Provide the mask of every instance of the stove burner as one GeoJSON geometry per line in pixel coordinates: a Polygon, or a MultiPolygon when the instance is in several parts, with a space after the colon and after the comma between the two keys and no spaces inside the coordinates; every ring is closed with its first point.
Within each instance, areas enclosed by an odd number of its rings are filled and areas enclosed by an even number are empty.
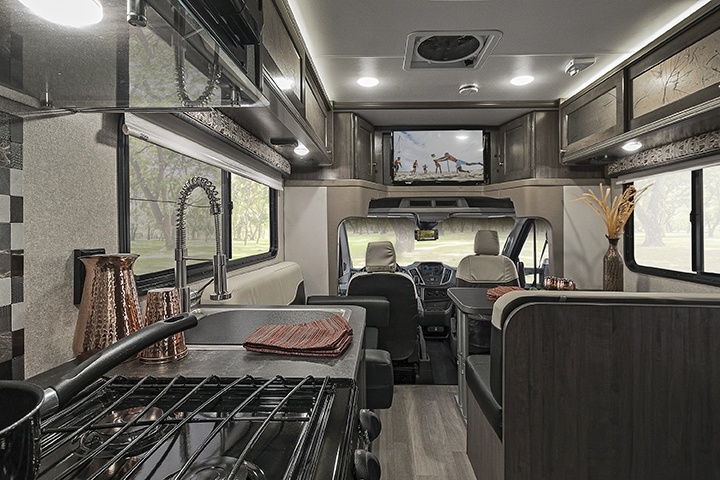
{"type": "Polygon", "coordinates": [[[264,472],[257,466],[250,462],[244,461],[235,475],[229,476],[238,458],[230,457],[215,457],[206,460],[197,462],[181,477],[176,477],[178,472],[166,478],[166,480],[173,480],[177,478],[180,480],[267,480],[264,472]]]}
{"type": "Polygon", "coordinates": [[[91,453],[99,447],[103,446],[102,450],[93,455],[99,458],[111,458],[129,445],[133,446],[126,454],[126,457],[133,457],[146,451],[154,445],[163,435],[167,430],[168,426],[158,426],[151,432],[138,439],[148,427],[146,426],[162,416],[163,412],[160,408],[152,407],[141,415],[145,407],[133,407],[111,413],[99,421],[100,426],[96,429],[85,433],[80,440],[77,452],[82,455],[91,453]],[[129,423],[133,424],[122,430],[129,423]]]}

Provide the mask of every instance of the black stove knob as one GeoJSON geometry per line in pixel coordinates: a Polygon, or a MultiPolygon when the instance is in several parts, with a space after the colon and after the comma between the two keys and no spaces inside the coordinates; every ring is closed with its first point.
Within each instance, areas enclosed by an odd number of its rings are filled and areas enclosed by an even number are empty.
{"type": "Polygon", "coordinates": [[[368,409],[360,409],[359,416],[360,430],[366,444],[369,444],[379,436],[382,426],[379,417],[372,411],[368,409]]]}
{"type": "Polygon", "coordinates": [[[371,452],[365,450],[359,449],[354,452],[355,480],[380,480],[381,476],[381,467],[378,458],[371,452]]]}

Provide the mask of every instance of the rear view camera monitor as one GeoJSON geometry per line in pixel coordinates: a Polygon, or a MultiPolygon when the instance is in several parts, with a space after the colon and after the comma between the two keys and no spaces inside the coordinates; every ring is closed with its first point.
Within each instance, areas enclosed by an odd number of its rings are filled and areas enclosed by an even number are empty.
{"type": "Polygon", "coordinates": [[[483,182],[485,177],[484,165],[486,148],[483,130],[458,130],[412,131],[393,131],[393,156],[391,164],[393,181],[401,183],[430,182],[483,182]]]}

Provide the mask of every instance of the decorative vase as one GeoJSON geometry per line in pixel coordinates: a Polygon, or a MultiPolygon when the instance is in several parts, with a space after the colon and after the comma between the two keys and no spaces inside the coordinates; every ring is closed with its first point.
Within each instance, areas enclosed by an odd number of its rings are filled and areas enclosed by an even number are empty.
{"type": "Polygon", "coordinates": [[[76,356],[94,353],[116,342],[120,339],[140,329],[141,323],[138,295],[132,268],[138,254],[105,254],[80,257],[86,269],[83,292],[73,344],[73,351],[76,356]]]}
{"type": "Polygon", "coordinates": [[[624,263],[623,259],[617,247],[620,238],[608,238],[609,245],[608,249],[603,258],[603,290],[608,291],[623,291],[624,263]]]}

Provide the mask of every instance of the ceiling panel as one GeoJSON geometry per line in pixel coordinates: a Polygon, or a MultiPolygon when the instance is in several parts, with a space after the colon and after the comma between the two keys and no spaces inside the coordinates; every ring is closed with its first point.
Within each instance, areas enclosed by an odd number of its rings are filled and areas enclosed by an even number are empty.
{"type": "Polygon", "coordinates": [[[491,0],[484,1],[419,0],[286,0],[290,4],[330,100],[337,102],[414,102],[483,101],[513,102],[557,100],[577,92],[582,86],[606,71],[612,63],[635,52],[663,27],[691,7],[695,9],[706,3],[720,4],[720,0],[491,0]],[[500,30],[504,34],[487,62],[477,70],[461,70],[404,71],[402,67],[406,40],[409,33],[426,30],[447,31],[484,30],[500,30]],[[596,56],[596,64],[575,77],[566,76],[564,69],[571,58],[596,56]],[[522,89],[507,84],[512,75],[529,74],[537,77],[535,82],[522,89]],[[480,86],[480,93],[472,97],[460,97],[457,92],[460,84],[475,83],[480,86]],[[381,81],[377,88],[364,89],[355,83],[360,76],[375,76],[381,81]]]}

